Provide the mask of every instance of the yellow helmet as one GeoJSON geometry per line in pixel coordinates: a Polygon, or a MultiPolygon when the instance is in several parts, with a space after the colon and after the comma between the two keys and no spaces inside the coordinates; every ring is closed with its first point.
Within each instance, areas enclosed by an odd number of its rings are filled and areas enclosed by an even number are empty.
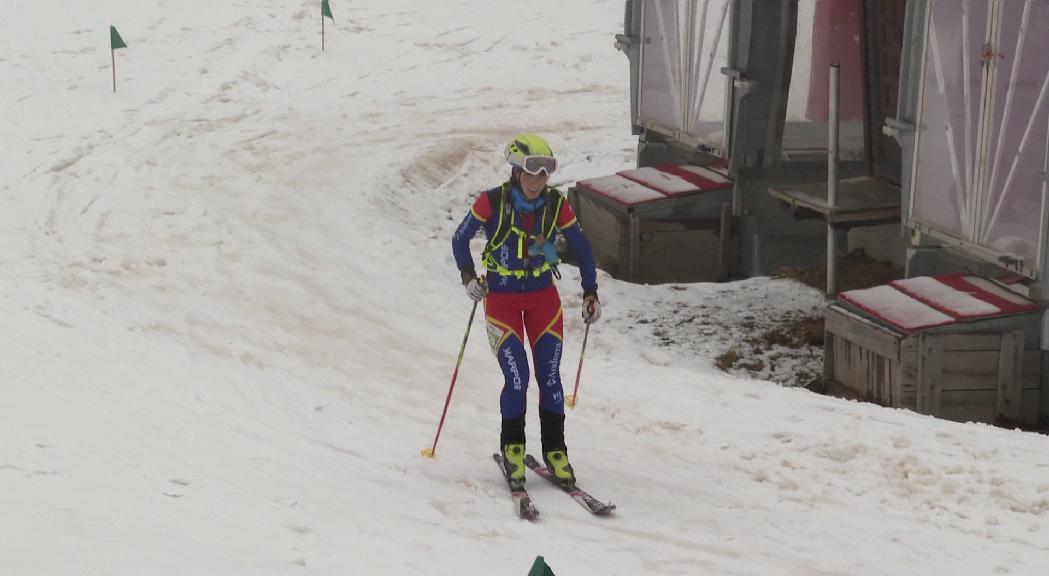
{"type": "Polygon", "coordinates": [[[557,168],[557,161],[548,143],[536,134],[523,133],[516,136],[507,146],[505,152],[505,157],[508,163],[534,175],[544,172],[548,175],[552,174],[557,168]]]}

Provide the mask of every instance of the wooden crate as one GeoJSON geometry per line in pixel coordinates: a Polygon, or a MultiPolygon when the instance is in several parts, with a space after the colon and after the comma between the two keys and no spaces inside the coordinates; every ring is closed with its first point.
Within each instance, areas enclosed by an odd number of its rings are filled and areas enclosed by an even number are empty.
{"type": "Polygon", "coordinates": [[[1008,424],[1036,424],[1039,418],[1041,363],[1039,314],[1025,314],[964,323],[911,333],[900,332],[839,304],[832,304],[826,312],[824,379],[828,393],[870,401],[884,406],[909,409],[950,420],[1008,424]]]}
{"type": "Polygon", "coordinates": [[[733,258],[730,224],[726,211],[731,203],[731,190],[719,191],[701,196],[667,200],[635,207],[621,205],[581,188],[571,188],[568,196],[592,247],[597,265],[615,278],[642,283],[695,282],[725,280],[730,273],[728,264],[733,258]]]}

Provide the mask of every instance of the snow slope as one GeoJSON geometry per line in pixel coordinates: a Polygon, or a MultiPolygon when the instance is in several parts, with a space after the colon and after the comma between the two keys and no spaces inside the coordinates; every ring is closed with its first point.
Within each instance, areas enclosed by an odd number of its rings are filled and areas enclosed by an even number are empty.
{"type": "MultiPolygon", "coordinates": [[[[100,1],[36,3],[2,0],[0,10],[0,296],[0,574],[524,574],[541,553],[559,576],[590,574],[1043,574],[1049,553],[1049,445],[1041,435],[947,422],[731,377],[711,367],[720,334],[686,349],[662,346],[657,326],[636,324],[640,317],[670,319],[680,307],[754,310],[761,299],[775,310],[810,310],[820,296],[788,281],[754,279],[726,286],[644,287],[599,277],[606,316],[591,332],[579,407],[569,415],[567,437],[582,484],[620,505],[613,518],[592,519],[567,498],[533,479],[530,486],[543,520],[535,525],[514,519],[504,485],[489,456],[497,442],[500,375],[476,321],[435,460],[418,456],[432,441],[469,311],[450,254],[450,236],[476,193],[506,176],[499,149],[518,130],[547,135],[566,166],[556,183],[607,174],[633,163],[626,59],[611,47],[623,14],[619,0],[446,2],[333,2],[325,52],[319,51],[319,2],[100,1]],[[118,93],[111,93],[108,25],[115,24],[130,47],[117,53],[118,93]]],[[[582,336],[577,272],[569,267],[560,285],[566,310],[565,382],[571,387],[582,336]]]]}

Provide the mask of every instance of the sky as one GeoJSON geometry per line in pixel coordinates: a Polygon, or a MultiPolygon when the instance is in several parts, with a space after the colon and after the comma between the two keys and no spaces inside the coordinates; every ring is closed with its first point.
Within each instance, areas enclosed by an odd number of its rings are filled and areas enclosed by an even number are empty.
{"type": "MultiPolygon", "coordinates": [[[[0,387],[0,575],[523,574],[541,554],[557,575],[871,575],[1044,574],[1049,556],[1049,445],[1043,436],[835,399],[719,371],[713,360],[732,346],[731,331],[712,329],[694,318],[745,319],[820,309],[823,296],[789,280],[756,278],[725,284],[632,285],[598,274],[604,313],[589,335],[577,407],[567,415],[566,438],[581,487],[619,507],[609,518],[595,518],[534,475],[527,484],[541,516],[536,524],[517,519],[492,453],[498,445],[500,372],[486,344],[480,317],[473,324],[435,459],[419,456],[433,440],[470,310],[450,250],[450,236],[478,193],[506,178],[501,149],[517,131],[545,135],[564,165],[552,182],[562,186],[634,167],[636,142],[630,131],[627,59],[612,47],[624,14],[621,0],[508,2],[332,1],[324,53],[320,49],[320,2],[61,1],[42,3],[0,0],[0,387]],[[116,54],[117,93],[113,92],[108,26],[115,25],[129,46],[116,54]]],[[[566,265],[558,286],[565,310],[564,382],[572,387],[583,335],[578,271],[566,265]]],[[[532,409],[527,433],[538,441],[538,422],[532,409]]]]}

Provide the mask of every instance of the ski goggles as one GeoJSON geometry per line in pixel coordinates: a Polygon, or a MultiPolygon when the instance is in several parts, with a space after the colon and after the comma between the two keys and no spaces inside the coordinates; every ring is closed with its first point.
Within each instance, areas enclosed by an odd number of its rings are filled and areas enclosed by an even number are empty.
{"type": "Polygon", "coordinates": [[[558,164],[556,158],[549,156],[532,155],[524,157],[523,161],[515,164],[526,172],[532,175],[537,175],[541,172],[545,172],[548,175],[552,175],[556,170],[558,164]]]}

